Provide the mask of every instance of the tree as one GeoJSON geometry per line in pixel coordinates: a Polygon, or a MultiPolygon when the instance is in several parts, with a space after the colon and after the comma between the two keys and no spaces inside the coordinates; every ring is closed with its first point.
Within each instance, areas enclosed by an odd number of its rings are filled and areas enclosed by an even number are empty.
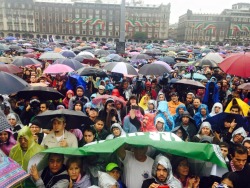
{"type": "Polygon", "coordinates": [[[147,33],[143,32],[135,32],[134,37],[134,39],[140,40],[144,40],[148,38],[147,35],[147,33]]]}

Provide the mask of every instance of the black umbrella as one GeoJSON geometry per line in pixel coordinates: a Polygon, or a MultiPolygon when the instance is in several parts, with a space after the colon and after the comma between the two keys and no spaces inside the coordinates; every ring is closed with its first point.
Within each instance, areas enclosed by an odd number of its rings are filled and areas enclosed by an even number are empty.
{"type": "MultiPolygon", "coordinates": [[[[204,120],[205,121],[209,122],[211,125],[213,130],[218,132],[219,133],[226,128],[224,126],[224,121],[229,118],[232,120],[235,119],[235,121],[237,124],[235,128],[233,129],[235,130],[240,127],[242,127],[246,128],[246,121],[243,117],[242,115],[235,114],[222,112],[217,115],[211,117],[204,120]]],[[[244,130],[248,130],[250,129],[246,129],[244,130]]]]}
{"type": "Polygon", "coordinates": [[[89,118],[83,113],[84,112],[71,110],[65,109],[60,109],[58,110],[48,110],[42,113],[37,115],[34,120],[37,120],[40,124],[42,128],[47,129],[51,129],[52,124],[51,121],[53,118],[58,117],[64,116],[66,119],[66,129],[78,129],[76,128],[82,129],[83,126],[89,122],[89,118]]]}
{"type": "Polygon", "coordinates": [[[139,74],[148,75],[158,75],[160,76],[164,74],[165,73],[170,73],[168,69],[164,66],[159,64],[146,64],[144,65],[140,68],[138,72],[139,74]]]}
{"type": "Polygon", "coordinates": [[[21,78],[12,74],[5,72],[0,71],[0,78],[1,82],[0,87],[0,94],[10,94],[15,93],[25,88],[26,86],[27,88],[29,84],[21,78]]]}
{"type": "Polygon", "coordinates": [[[63,64],[68,66],[75,70],[77,70],[83,67],[83,65],[78,61],[74,59],[70,59],[66,58],[67,59],[58,59],[52,64],[63,64]]]}
{"type": "Polygon", "coordinates": [[[49,87],[37,86],[30,86],[16,93],[18,98],[29,99],[34,96],[36,96],[40,99],[38,100],[56,100],[64,97],[65,96],[53,88],[49,87]]]}
{"type": "Polygon", "coordinates": [[[82,68],[76,71],[76,73],[82,76],[94,76],[103,77],[107,77],[107,74],[101,69],[93,67],[85,67],[83,68],[82,68]]]}
{"type": "Polygon", "coordinates": [[[132,56],[131,60],[136,60],[143,59],[147,60],[152,58],[148,55],[146,54],[139,54],[137,55],[132,56]]]}
{"type": "Polygon", "coordinates": [[[80,62],[81,63],[82,63],[84,59],[89,59],[94,58],[90,55],[87,54],[83,55],[77,55],[77,56],[72,59],[74,59],[80,62]]]}
{"type": "Polygon", "coordinates": [[[32,65],[41,65],[41,63],[35,59],[33,58],[27,58],[23,57],[25,58],[17,58],[13,61],[12,65],[13,64],[19,67],[21,66],[25,67],[23,66],[32,65]]]}
{"type": "Polygon", "coordinates": [[[202,59],[196,61],[193,65],[197,67],[201,67],[205,66],[214,67],[212,68],[217,67],[218,67],[218,65],[214,60],[206,59],[202,58],[202,59]]]}
{"type": "Polygon", "coordinates": [[[9,49],[14,50],[18,50],[22,49],[20,46],[16,45],[11,45],[10,44],[9,49]]]}
{"type": "Polygon", "coordinates": [[[182,79],[178,81],[177,80],[176,84],[180,84],[193,86],[197,88],[205,88],[205,86],[201,83],[197,81],[188,79],[182,79]]]}
{"type": "Polygon", "coordinates": [[[169,64],[175,64],[175,62],[174,58],[167,56],[163,56],[165,57],[159,57],[159,60],[165,62],[169,64]]]}

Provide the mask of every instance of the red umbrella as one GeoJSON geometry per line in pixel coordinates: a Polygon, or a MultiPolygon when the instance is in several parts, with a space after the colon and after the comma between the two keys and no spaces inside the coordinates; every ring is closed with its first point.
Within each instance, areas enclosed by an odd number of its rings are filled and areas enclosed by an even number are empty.
{"type": "Polygon", "coordinates": [[[111,98],[115,101],[113,102],[118,101],[123,103],[123,105],[126,105],[126,101],[125,101],[122,99],[118,97],[111,95],[105,95],[107,94],[103,95],[97,97],[92,100],[93,105],[94,104],[97,104],[101,102],[103,101],[101,100],[107,100],[105,99],[111,98]]]}
{"type": "Polygon", "coordinates": [[[238,76],[245,78],[246,78],[250,77],[250,53],[248,52],[246,53],[239,53],[232,55],[225,59],[219,64],[218,64],[221,69],[228,74],[230,74],[238,76]]]}
{"type": "Polygon", "coordinates": [[[82,63],[85,64],[87,64],[91,66],[95,66],[96,64],[100,64],[100,61],[99,60],[95,58],[90,58],[92,59],[84,59],[82,63]]]}
{"type": "Polygon", "coordinates": [[[12,64],[0,64],[0,71],[2,71],[14,74],[22,72],[22,71],[23,70],[18,67],[12,64]]]}

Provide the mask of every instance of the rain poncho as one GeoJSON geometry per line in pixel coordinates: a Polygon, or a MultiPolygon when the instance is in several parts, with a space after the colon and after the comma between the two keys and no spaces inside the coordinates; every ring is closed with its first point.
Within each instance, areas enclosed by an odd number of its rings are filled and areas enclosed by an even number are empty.
{"type": "Polygon", "coordinates": [[[162,117],[164,119],[164,123],[165,127],[164,130],[168,132],[170,132],[175,126],[175,124],[173,118],[170,113],[168,109],[168,103],[165,101],[160,101],[158,105],[158,109],[157,107],[158,112],[155,118],[156,120],[158,117],[162,117]],[[168,117],[168,119],[165,117],[164,112],[166,112],[168,117]]]}
{"type": "Polygon", "coordinates": [[[7,132],[9,136],[8,140],[6,141],[8,142],[4,142],[4,143],[0,141],[0,150],[2,150],[8,157],[9,155],[9,153],[12,147],[16,144],[16,140],[14,138],[13,133],[10,129],[6,129],[6,130],[0,132],[7,132]]]}
{"type": "Polygon", "coordinates": [[[145,127],[143,124],[143,121],[141,124],[141,131],[144,132],[153,132],[157,131],[156,127],[154,125],[154,119],[155,115],[154,114],[150,114],[148,113],[144,115],[144,117],[148,117],[148,121],[145,127]]]}
{"type": "Polygon", "coordinates": [[[178,179],[173,176],[171,163],[170,162],[168,158],[162,155],[158,155],[155,159],[154,163],[152,167],[152,175],[157,183],[159,184],[163,184],[161,181],[160,183],[156,177],[157,166],[160,165],[167,169],[168,175],[167,179],[165,180],[164,185],[168,185],[171,188],[182,188],[182,184],[181,183],[178,179]]]}
{"type": "Polygon", "coordinates": [[[197,127],[199,128],[200,124],[204,121],[202,120],[206,120],[205,119],[210,117],[209,115],[208,106],[204,104],[201,104],[199,107],[198,112],[194,115],[194,119],[197,127]],[[206,109],[206,114],[204,117],[201,113],[201,109],[206,109]]]}
{"type": "Polygon", "coordinates": [[[119,188],[120,187],[118,182],[111,176],[108,174],[104,172],[98,171],[98,186],[101,188],[108,188],[114,186],[115,184],[117,188],[119,188]]]}
{"type": "Polygon", "coordinates": [[[44,148],[35,142],[32,134],[29,127],[28,126],[24,126],[19,132],[18,134],[17,143],[11,150],[9,156],[14,160],[21,165],[23,169],[27,171],[29,169],[27,169],[29,161],[33,155],[34,156],[37,153],[43,150],[44,148]],[[19,141],[20,136],[21,136],[25,137],[28,141],[28,148],[26,152],[23,152],[20,145],[19,141]]]}
{"type": "Polygon", "coordinates": [[[209,113],[210,118],[211,117],[216,115],[223,112],[223,107],[221,103],[217,102],[213,105],[210,115],[209,113]],[[215,111],[215,107],[220,107],[220,111],[216,114],[215,111]]]}
{"type": "Polygon", "coordinates": [[[148,95],[144,95],[141,99],[139,103],[139,106],[143,108],[144,111],[149,107],[147,106],[148,104],[149,99],[150,101],[150,97],[148,95]]]}
{"type": "MultiPolygon", "coordinates": [[[[181,122],[182,121],[181,118],[181,114],[179,114],[179,109],[182,108],[185,110],[183,111],[187,111],[187,109],[185,105],[184,104],[180,104],[176,109],[176,113],[173,117],[174,121],[176,124],[181,122]]],[[[176,126],[178,126],[177,124],[176,126]]]]}
{"type": "MultiPolygon", "coordinates": [[[[126,133],[122,128],[120,124],[119,123],[116,123],[112,124],[112,125],[110,129],[110,132],[112,133],[112,129],[114,128],[118,128],[119,129],[121,133],[120,136],[127,134],[126,133]]],[[[115,134],[113,134],[109,134],[106,139],[106,140],[115,138],[114,135],[115,134]]]]}
{"type": "Polygon", "coordinates": [[[250,106],[246,103],[240,99],[238,98],[234,98],[227,106],[225,110],[225,112],[226,112],[230,113],[230,109],[233,105],[234,102],[235,102],[240,106],[242,111],[241,114],[241,115],[248,116],[248,113],[250,106]],[[237,101],[234,101],[235,99],[237,101]]]}
{"type": "Polygon", "coordinates": [[[232,137],[231,142],[234,142],[233,139],[235,135],[239,134],[244,138],[248,137],[247,136],[247,134],[243,127],[239,127],[239,128],[235,130],[232,134],[232,137]]]}
{"type": "Polygon", "coordinates": [[[218,102],[219,102],[219,88],[216,82],[217,82],[217,79],[214,77],[212,77],[208,83],[206,85],[206,89],[204,97],[202,102],[205,104],[207,104],[210,108],[210,110],[212,106],[211,104],[218,102]],[[216,81],[213,81],[214,80],[216,81]]]}

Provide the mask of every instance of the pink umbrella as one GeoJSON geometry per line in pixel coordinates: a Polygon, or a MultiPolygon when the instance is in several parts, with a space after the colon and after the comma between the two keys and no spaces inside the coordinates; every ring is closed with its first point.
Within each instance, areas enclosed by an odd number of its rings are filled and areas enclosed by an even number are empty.
{"type": "Polygon", "coordinates": [[[53,64],[55,65],[50,65],[45,69],[43,73],[50,74],[56,74],[69,72],[73,72],[74,70],[70,67],[66,65],[60,64],[53,64]]]}
{"type": "Polygon", "coordinates": [[[164,66],[165,68],[169,70],[170,73],[173,69],[166,63],[162,61],[155,61],[151,64],[159,64],[164,66]]]}
{"type": "Polygon", "coordinates": [[[26,49],[24,50],[30,53],[35,51],[32,49],[26,49]]]}
{"type": "Polygon", "coordinates": [[[105,94],[106,95],[102,95],[97,97],[92,100],[92,103],[95,104],[95,105],[100,103],[101,102],[103,101],[101,100],[107,100],[105,99],[111,98],[115,101],[114,102],[118,101],[123,103],[123,105],[126,105],[126,101],[125,101],[119,97],[117,97],[113,95],[109,95],[105,94]]]}
{"type": "Polygon", "coordinates": [[[136,51],[132,52],[129,52],[128,54],[130,57],[136,55],[140,54],[140,52],[134,52],[136,51]]]}

